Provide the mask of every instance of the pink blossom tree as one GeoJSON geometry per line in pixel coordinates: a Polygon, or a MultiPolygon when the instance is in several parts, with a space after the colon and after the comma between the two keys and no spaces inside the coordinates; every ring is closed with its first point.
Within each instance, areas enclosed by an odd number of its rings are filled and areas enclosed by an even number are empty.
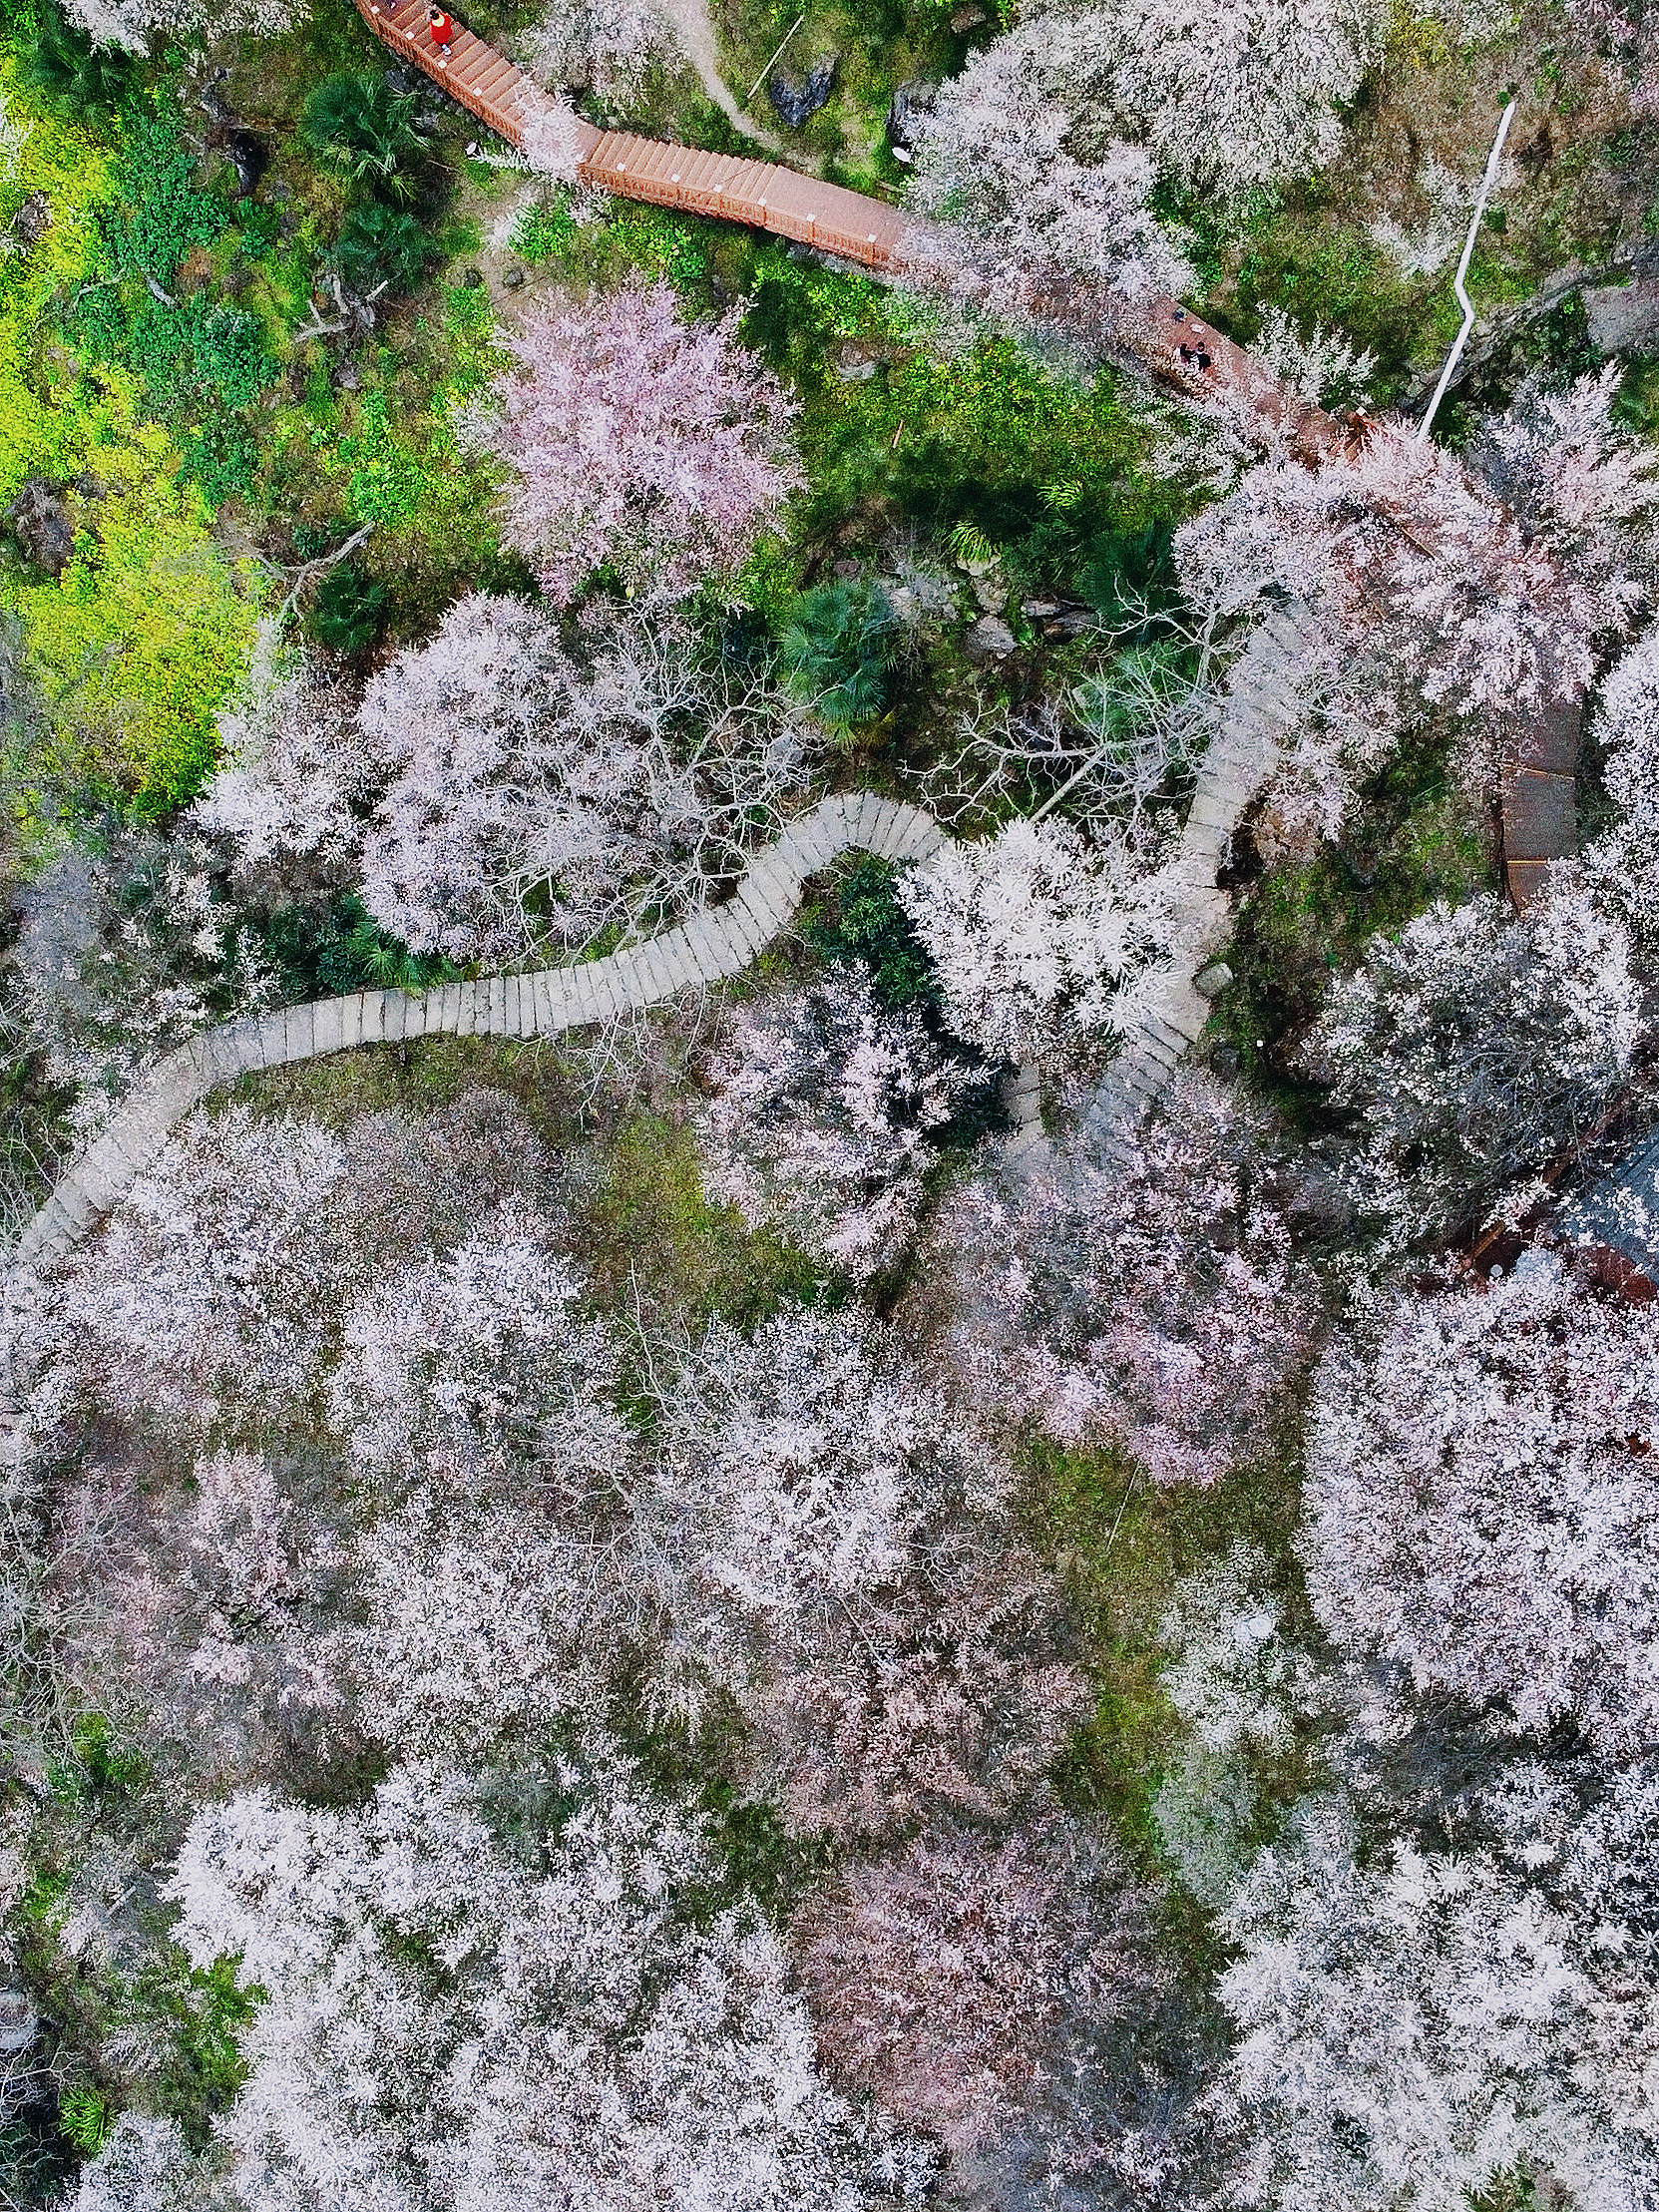
{"type": "Polygon", "coordinates": [[[776,1223],[813,1254],[830,1259],[862,1281],[894,1262],[914,1234],[925,1180],[938,1154],[931,1138],[983,1077],[933,1042],[915,1010],[890,1012],[878,1006],[863,969],[838,968],[806,991],[739,1013],[729,1042],[709,1071],[716,1093],[700,1123],[708,1190],[737,1204],[751,1224],[776,1223]]]}
{"type": "Polygon", "coordinates": [[[1207,1077],[1185,1072],[1167,1089],[1158,1113],[1142,1126],[1136,1160],[1126,1173],[1099,1171],[1082,1156],[1062,1157],[1048,1174],[1004,1190],[987,1178],[966,1187],[943,1214],[935,1240],[951,1284],[950,1357],[989,1419],[1033,1417],[1063,1442],[1120,1445],[1161,1482],[1213,1482],[1256,1446],[1317,1331],[1321,1304],[1313,1273],[1295,1253],[1283,1203],[1264,1165],[1262,1128],[1207,1077]]]}
{"type": "Polygon", "coordinates": [[[1506,415],[1486,424],[1468,465],[1395,421],[1368,424],[1360,443],[1311,469],[1273,458],[1248,471],[1233,494],[1182,526],[1175,545],[1183,586],[1196,606],[1249,614],[1266,594],[1289,594],[1312,609],[1325,657],[1310,690],[1322,725],[1300,735],[1269,799],[1288,795],[1309,825],[1339,823],[1358,782],[1388,758],[1406,725],[1429,702],[1460,718],[1462,778],[1481,800],[1513,760],[1515,718],[1576,695],[1597,671],[1605,643],[1626,629],[1640,594],[1630,572],[1635,545],[1630,526],[1659,496],[1652,452],[1612,419],[1613,385],[1602,375],[1555,394],[1529,384],[1506,415]]]}
{"type": "Polygon", "coordinates": [[[1080,2026],[1100,2027],[1144,1997],[1149,1977],[1143,1907],[1114,1854],[1073,1821],[1051,1817],[1001,1843],[968,1832],[932,1832],[890,1858],[854,1865],[831,1893],[808,1906],[795,1925],[795,1945],[818,2023],[824,2059],[837,2074],[876,2095],[902,2121],[925,2128],[959,2154],[995,2138],[1039,2095],[1044,2071],[1062,2064],[1062,2049],[1080,2026]]]}
{"type": "Polygon", "coordinates": [[[737,343],[737,309],[710,326],[686,323],[668,284],[632,284],[581,308],[534,306],[508,339],[518,370],[500,383],[499,451],[514,475],[503,506],[507,538],[532,563],[549,595],[562,604],[602,565],[617,570],[631,590],[666,599],[688,596],[710,575],[739,568],[758,535],[775,524],[800,477],[789,437],[793,410],[781,387],[737,343]]]}

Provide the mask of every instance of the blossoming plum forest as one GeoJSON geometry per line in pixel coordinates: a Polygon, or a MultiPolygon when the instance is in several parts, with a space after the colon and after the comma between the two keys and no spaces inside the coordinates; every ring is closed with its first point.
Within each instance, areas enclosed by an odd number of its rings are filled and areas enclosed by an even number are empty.
{"type": "Polygon", "coordinates": [[[0,35],[0,2212],[1656,2212],[1659,2168],[1659,3],[1633,0],[2,0],[0,35]]]}

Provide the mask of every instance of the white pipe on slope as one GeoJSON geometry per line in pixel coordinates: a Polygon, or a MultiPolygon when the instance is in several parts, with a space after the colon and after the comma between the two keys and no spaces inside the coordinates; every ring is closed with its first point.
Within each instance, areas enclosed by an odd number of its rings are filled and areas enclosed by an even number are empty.
{"type": "Polygon", "coordinates": [[[1454,280],[1455,295],[1465,316],[1450,353],[1438,385],[1418,431],[1417,443],[1427,442],[1436,415],[1476,319],[1476,310],[1466,290],[1465,279],[1507,135],[1517,107],[1512,98],[1503,112],[1490,153],[1472,219],[1454,280]]]}

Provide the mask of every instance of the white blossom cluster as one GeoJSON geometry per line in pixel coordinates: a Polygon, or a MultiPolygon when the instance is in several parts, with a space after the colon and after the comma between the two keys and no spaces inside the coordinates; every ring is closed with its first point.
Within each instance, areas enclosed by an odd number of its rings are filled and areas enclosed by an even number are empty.
{"type": "Polygon", "coordinates": [[[915,1233],[926,1178],[938,1155],[933,1138],[982,1077],[931,1040],[919,1012],[883,1010],[863,969],[843,967],[801,993],[742,1012],[710,1073],[716,1091],[700,1125],[710,1191],[737,1204],[751,1224],[775,1223],[808,1250],[865,1281],[900,1257],[915,1233]]]}
{"type": "Polygon", "coordinates": [[[1128,1026],[1156,960],[1166,950],[1171,898],[1167,879],[1143,868],[1127,840],[1087,845],[1066,823],[1016,819],[988,840],[944,846],[932,859],[899,880],[899,896],[938,972],[949,1025],[991,1062],[1020,1062],[1081,1040],[1111,1036],[1128,1026]]]}

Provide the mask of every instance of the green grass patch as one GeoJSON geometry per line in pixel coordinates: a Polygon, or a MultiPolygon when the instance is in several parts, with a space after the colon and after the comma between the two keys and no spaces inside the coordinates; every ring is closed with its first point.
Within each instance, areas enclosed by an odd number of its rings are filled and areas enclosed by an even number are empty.
{"type": "Polygon", "coordinates": [[[1259,1460],[1215,1487],[1157,1486],[1121,1452],[1069,1450],[1040,1438],[1028,1451],[1028,1500],[1033,1532],[1062,1572],[1081,1624],[1084,1659],[1095,1689],[1095,1709],[1058,1761],[1054,1781],[1063,1801],[1076,1810],[1106,1817],[1138,1864],[1151,1874],[1166,1875],[1152,1806],[1182,1736],[1183,1723],[1161,1687],[1160,1674],[1171,1658],[1160,1634],[1174,1585],[1243,1540],[1285,1563],[1286,1594],[1297,1599],[1289,1547],[1299,1513],[1299,1476],[1291,1421],[1282,1435],[1264,1437],[1259,1460]]]}
{"type": "Polygon", "coordinates": [[[1304,866],[1274,869],[1248,893],[1228,957],[1236,978],[1213,1007],[1212,1026],[1237,1047],[1248,1075],[1298,1120],[1321,1113],[1324,1093],[1308,1085],[1294,1065],[1294,1049],[1319,1013],[1334,975],[1356,968],[1377,931],[1396,931],[1438,899],[1454,905],[1497,884],[1490,836],[1452,779],[1449,759],[1452,738],[1444,729],[1422,731],[1362,793],[1340,837],[1304,866]]]}
{"type": "Polygon", "coordinates": [[[582,1209],[580,1240],[593,1297],[603,1308],[631,1315],[636,1295],[642,1310],[697,1332],[717,1313],[742,1328],[755,1326],[788,1300],[815,1300],[824,1280],[808,1257],[772,1230],[751,1231],[735,1207],[711,1200],[704,1189],[694,1133],[684,1124],[650,1112],[628,1122],[600,1152],[600,1181],[582,1209]]]}

